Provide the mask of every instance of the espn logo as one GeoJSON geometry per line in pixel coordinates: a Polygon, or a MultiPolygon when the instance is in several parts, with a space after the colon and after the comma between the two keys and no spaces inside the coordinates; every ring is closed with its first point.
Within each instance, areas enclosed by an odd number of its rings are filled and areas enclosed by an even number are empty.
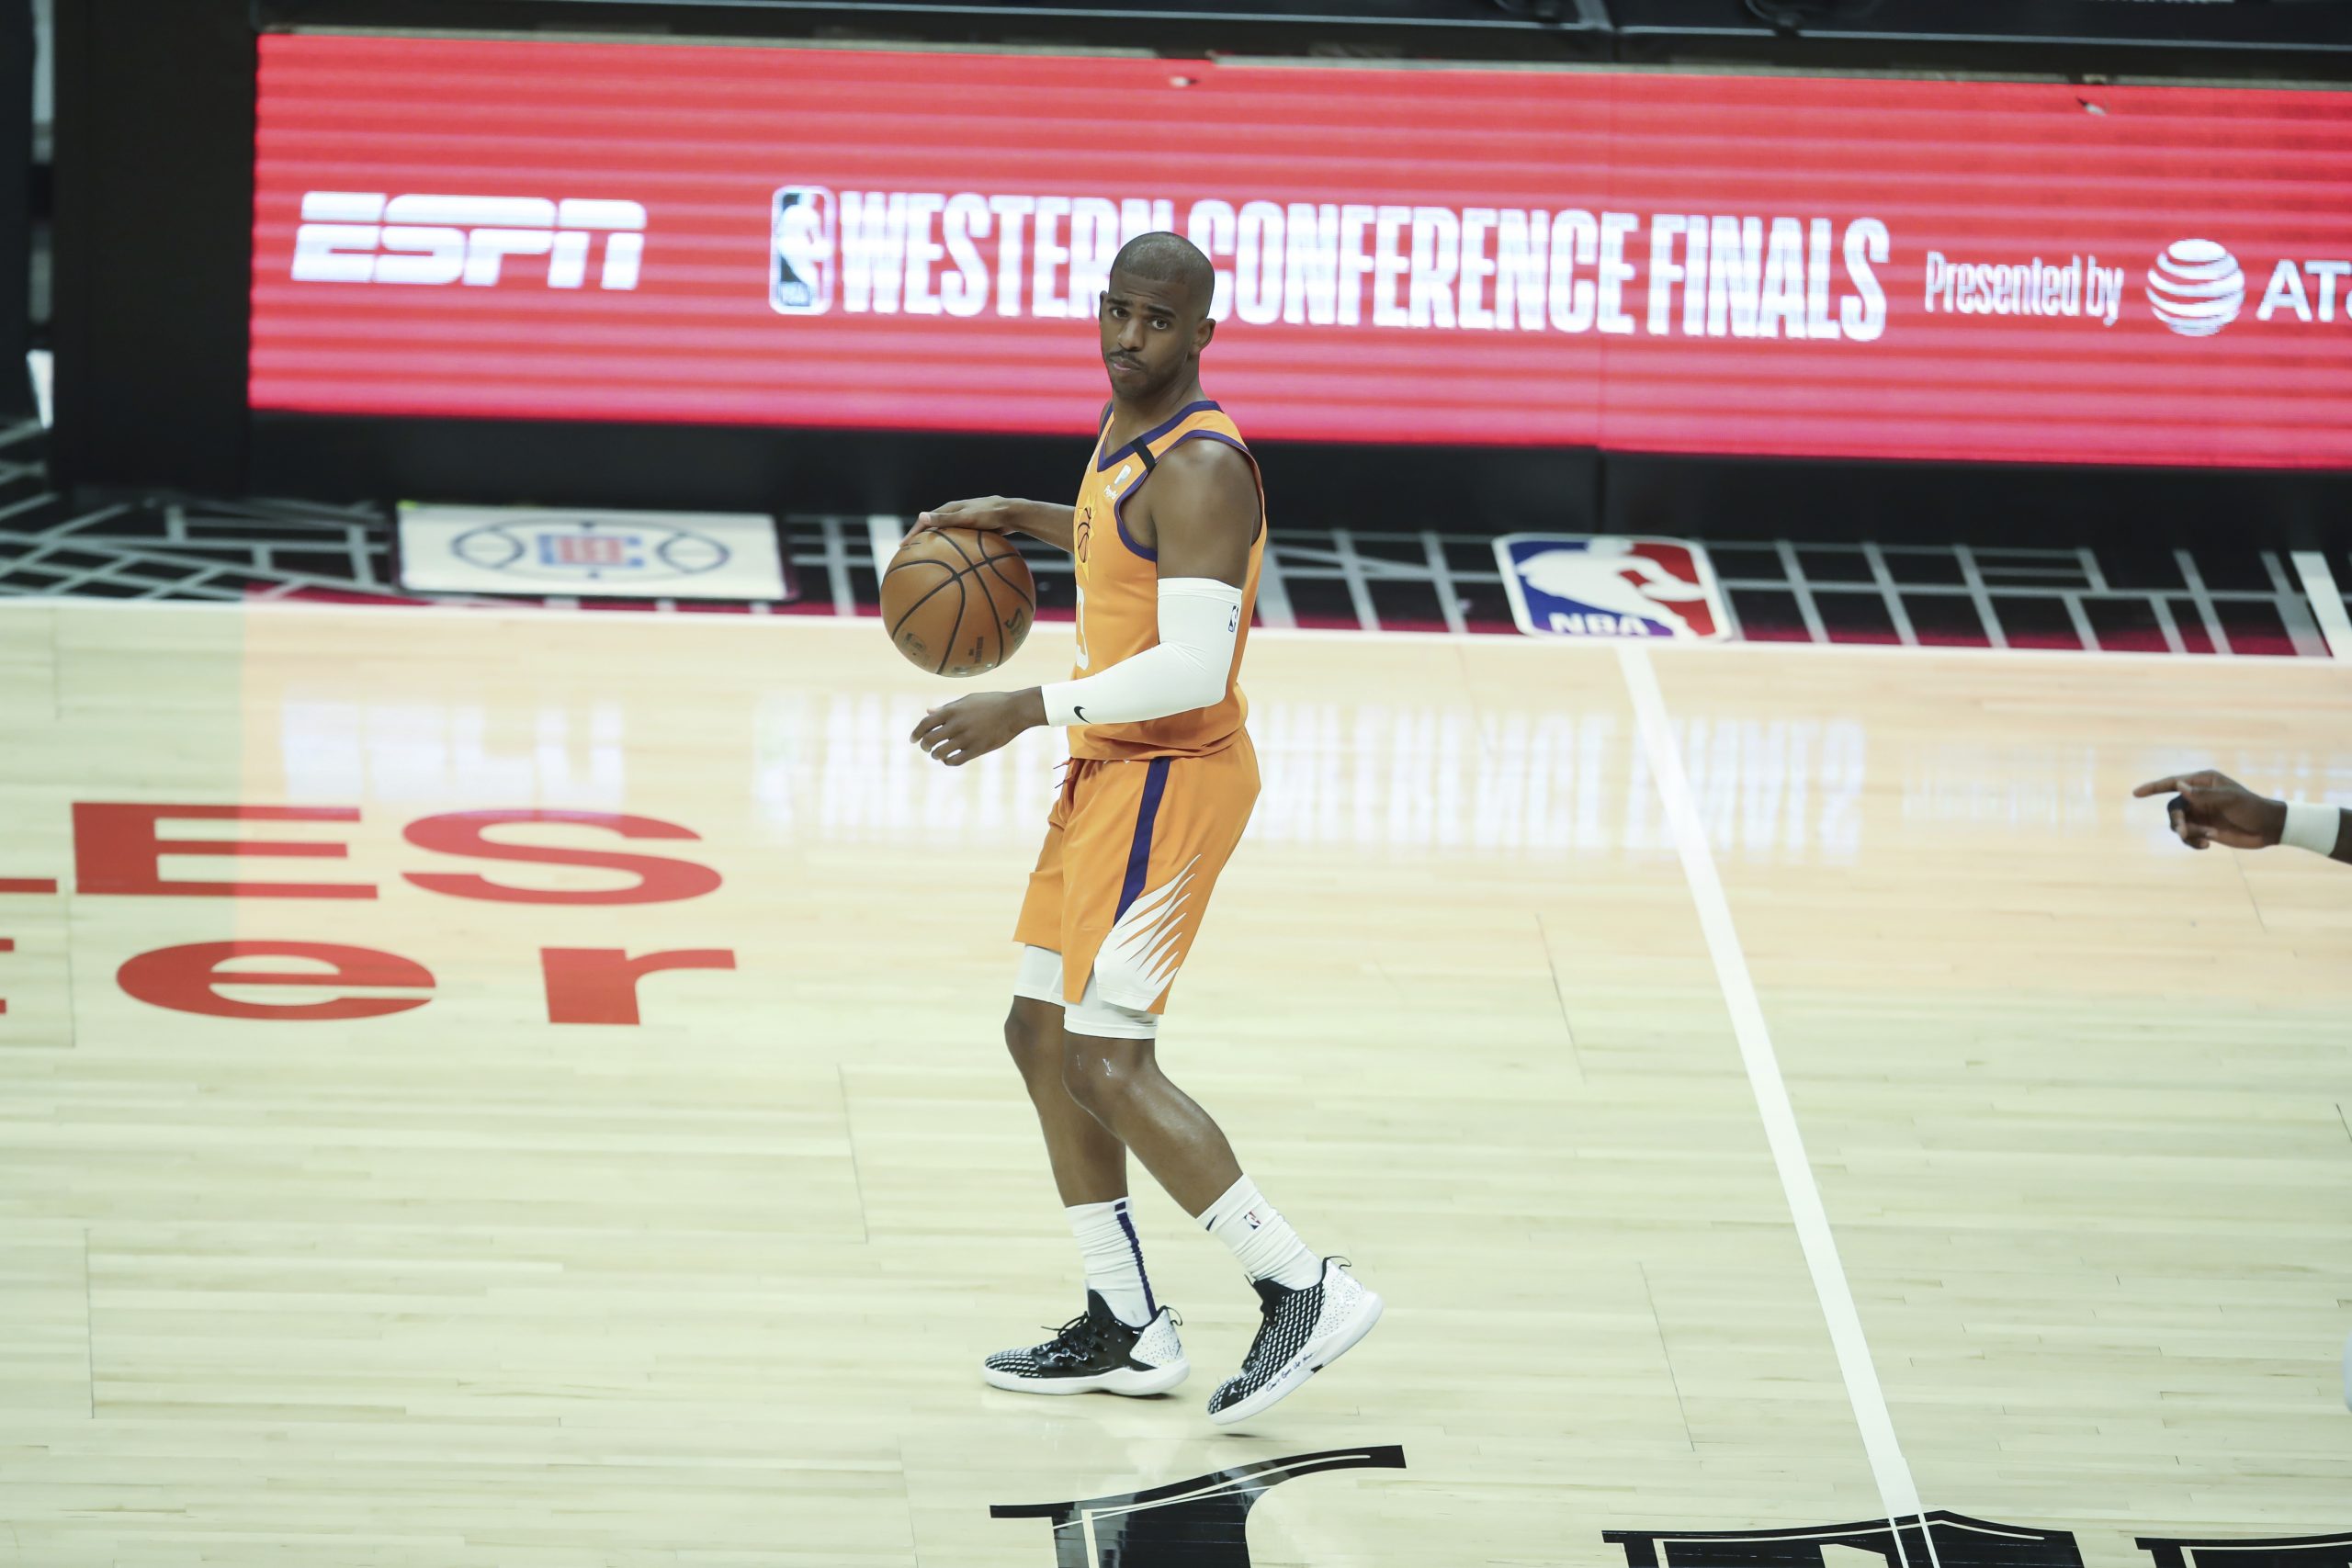
{"type": "Polygon", "coordinates": [[[547,286],[577,289],[586,282],[595,235],[605,234],[598,284],[605,290],[633,290],[638,285],[647,218],[644,206],[626,200],[526,198],[460,196],[315,191],[305,193],[290,276],[297,281],[495,286],[508,256],[547,256],[547,286]]]}

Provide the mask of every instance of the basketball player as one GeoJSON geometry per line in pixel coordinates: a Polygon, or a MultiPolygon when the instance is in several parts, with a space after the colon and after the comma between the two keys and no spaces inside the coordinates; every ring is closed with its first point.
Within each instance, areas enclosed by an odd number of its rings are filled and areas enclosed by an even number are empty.
{"type": "Polygon", "coordinates": [[[2186,844],[2201,851],[2215,843],[2240,849],[2256,849],[2286,842],[2352,864],[2352,813],[2329,806],[2262,798],[2225,775],[2206,770],[2152,781],[2135,787],[2135,799],[2177,791],[2167,807],[2170,827],[2186,844]]]}
{"type": "MultiPolygon", "coordinates": [[[[2231,848],[2257,849],[2285,842],[2352,864],[2352,811],[2327,806],[2261,797],[2218,772],[2206,770],[2146,782],[2133,790],[2135,799],[2172,791],[2177,792],[2167,806],[2169,824],[2185,843],[2200,852],[2216,842],[2231,848]]],[[[2347,1337],[2342,1361],[2343,1395],[2347,1408],[2352,1408],[2352,1337],[2347,1337]]]]}
{"type": "Polygon", "coordinates": [[[1231,419],[1203,394],[1199,359],[1214,336],[1212,267],[1182,237],[1159,231],[1133,239],[1116,256],[1099,302],[1100,349],[1112,389],[1075,507],[998,497],[948,503],[921,516],[917,529],[951,525],[1025,532],[1073,552],[1078,592],[1072,679],[1026,691],[970,695],[927,712],[910,738],[939,762],[960,766],[1038,725],[1068,726],[1070,758],[1013,933],[1022,947],[1005,1035],[1042,1125],[1054,1176],[1085,1265],[1088,1307],[1046,1343],[986,1357],[982,1377],[997,1388],[1047,1393],[1157,1394],[1189,1373],[1172,1311],[1154,1297],[1127,1198],[1129,1150],[1182,1208],[1231,1249],[1260,1297],[1261,1325],[1240,1367],[1208,1400],[1211,1420],[1231,1425],[1265,1410],[1363,1337],[1383,1306],[1338,1258],[1318,1258],[1244,1173],[1218,1124],[1159,1069],[1154,1042],[1171,987],[1258,795],[1259,775],[1238,675],[1265,544],[1264,497],[1256,465],[1231,419]]]}

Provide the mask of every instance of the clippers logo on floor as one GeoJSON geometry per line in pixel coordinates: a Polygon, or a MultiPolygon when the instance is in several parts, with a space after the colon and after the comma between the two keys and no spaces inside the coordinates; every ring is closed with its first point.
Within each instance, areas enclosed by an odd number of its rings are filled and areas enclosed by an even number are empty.
{"type": "Polygon", "coordinates": [[[612,597],[654,591],[665,597],[758,600],[783,598],[786,589],[774,520],[766,515],[747,514],[482,508],[401,503],[398,511],[401,583],[413,591],[463,593],[526,592],[528,583],[560,584],[568,592],[612,597]]]}
{"type": "Polygon", "coordinates": [[[1517,626],[1530,636],[1589,638],[1660,638],[1715,641],[1734,637],[1726,604],[1703,548],[1684,540],[1645,536],[1521,535],[1500,536],[1495,543],[1498,560],[1517,626]]]}

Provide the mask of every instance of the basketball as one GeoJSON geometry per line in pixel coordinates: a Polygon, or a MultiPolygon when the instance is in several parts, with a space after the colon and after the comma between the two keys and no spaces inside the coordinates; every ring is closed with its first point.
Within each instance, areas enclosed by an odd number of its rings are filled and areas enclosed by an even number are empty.
{"type": "Polygon", "coordinates": [[[1014,547],[1000,533],[947,526],[913,535],[901,546],[880,580],[882,617],[893,645],[907,660],[930,672],[966,679],[995,669],[1019,649],[1034,619],[1035,591],[1033,576],[1014,547]]]}

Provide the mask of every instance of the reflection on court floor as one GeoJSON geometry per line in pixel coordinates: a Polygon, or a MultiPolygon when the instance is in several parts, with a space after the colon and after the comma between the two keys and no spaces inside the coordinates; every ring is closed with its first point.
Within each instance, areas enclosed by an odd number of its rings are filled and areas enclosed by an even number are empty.
{"type": "MultiPolygon", "coordinates": [[[[1252,710],[1265,786],[1250,830],[1259,840],[1385,848],[1599,853],[1668,849],[1643,755],[1613,711],[1490,711],[1369,703],[1272,701],[1252,710]]],[[[627,714],[617,703],[524,709],[288,697],[279,708],[287,798],[440,799],[457,791],[548,806],[614,808],[628,795],[627,714]]],[[[929,765],[905,741],[910,700],[877,691],[764,696],[755,705],[752,791],[762,824],[780,836],[954,838],[974,830],[1014,830],[1037,820],[1038,783],[1061,755],[1054,739],[1037,731],[951,775],[929,765]]],[[[1819,719],[1678,719],[1675,728],[1715,852],[1735,856],[1851,857],[1861,848],[1860,792],[1871,785],[1868,725],[1851,715],[1819,719]]],[[[1899,782],[1905,819],[1925,823],[2092,827],[2128,811],[2098,786],[2104,767],[2167,766],[2155,750],[2111,760],[2090,742],[1916,748],[1899,782]]],[[[2352,750],[2239,749],[2225,764],[2291,796],[2352,798],[2352,750]]],[[[2153,848],[2172,842],[2159,820],[2147,832],[2153,848]]]]}

